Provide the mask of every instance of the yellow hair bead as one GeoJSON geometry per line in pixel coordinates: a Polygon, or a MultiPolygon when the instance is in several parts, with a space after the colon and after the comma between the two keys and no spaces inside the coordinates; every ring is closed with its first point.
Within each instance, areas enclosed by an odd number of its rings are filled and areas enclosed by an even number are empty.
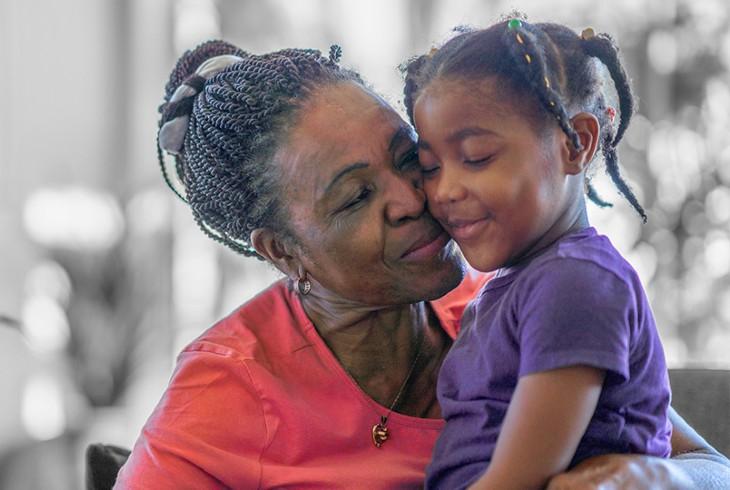
{"type": "Polygon", "coordinates": [[[589,27],[588,27],[581,32],[581,38],[584,40],[588,40],[594,37],[595,36],[595,32],[593,28],[589,27]]]}
{"type": "Polygon", "coordinates": [[[531,63],[531,59],[530,55],[526,53],[525,56],[525,60],[526,58],[527,63],[531,63]]]}
{"type": "Polygon", "coordinates": [[[550,88],[550,84],[549,80],[546,75],[544,78],[546,88],[550,88]]]}
{"type": "Polygon", "coordinates": [[[556,105],[554,101],[551,101],[549,102],[550,106],[554,107],[556,105]]]}
{"type": "Polygon", "coordinates": [[[524,40],[522,38],[519,33],[516,34],[516,38],[519,44],[524,44],[524,40]]]}

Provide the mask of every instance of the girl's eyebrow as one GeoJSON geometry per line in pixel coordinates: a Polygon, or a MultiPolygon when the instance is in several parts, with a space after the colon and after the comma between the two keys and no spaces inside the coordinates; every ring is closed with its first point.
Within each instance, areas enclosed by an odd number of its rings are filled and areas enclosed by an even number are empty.
{"type": "Polygon", "coordinates": [[[469,137],[474,136],[497,136],[497,133],[489,129],[481,127],[472,126],[460,129],[449,135],[446,139],[447,142],[451,143],[463,140],[469,137]]]}
{"type": "MultiPolygon", "coordinates": [[[[499,135],[497,133],[489,129],[481,127],[466,127],[458,130],[449,135],[446,139],[447,143],[459,142],[467,138],[474,136],[486,136],[495,137],[499,135]]],[[[428,143],[419,137],[417,144],[418,148],[423,150],[430,151],[431,147],[428,143]]]]}

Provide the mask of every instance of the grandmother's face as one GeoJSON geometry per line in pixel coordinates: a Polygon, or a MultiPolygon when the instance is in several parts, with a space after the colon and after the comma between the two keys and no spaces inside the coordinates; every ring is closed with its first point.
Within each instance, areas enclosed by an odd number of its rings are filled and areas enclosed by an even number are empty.
{"type": "Polygon", "coordinates": [[[397,304],[439,297],[455,287],[463,277],[463,264],[453,242],[426,209],[425,196],[421,188],[415,136],[412,130],[387,103],[354,83],[345,82],[317,90],[304,107],[287,143],[277,154],[276,159],[283,169],[284,202],[289,211],[293,233],[296,237],[298,258],[309,274],[327,289],[345,298],[369,304],[397,304]]]}

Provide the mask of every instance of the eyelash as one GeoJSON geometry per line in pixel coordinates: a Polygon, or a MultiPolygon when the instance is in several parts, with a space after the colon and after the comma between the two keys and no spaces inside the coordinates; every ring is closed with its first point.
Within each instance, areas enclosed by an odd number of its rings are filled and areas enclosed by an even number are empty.
{"type": "Polygon", "coordinates": [[[421,167],[421,173],[424,178],[428,178],[434,175],[439,169],[438,165],[433,167],[427,168],[425,168],[421,167]]]}
{"type": "MultiPolygon", "coordinates": [[[[489,156],[475,160],[464,160],[463,163],[468,166],[478,168],[483,166],[489,163],[493,159],[494,155],[487,155],[489,156]]],[[[440,166],[436,166],[427,168],[421,167],[421,173],[424,178],[428,178],[433,176],[439,170],[440,166]]]]}
{"type": "Polygon", "coordinates": [[[369,187],[363,187],[358,193],[356,197],[345,204],[339,211],[345,211],[350,210],[368,198],[372,191],[369,187]]]}
{"type": "Polygon", "coordinates": [[[401,172],[408,171],[414,169],[418,164],[418,152],[414,149],[412,149],[407,152],[404,155],[399,161],[396,166],[396,169],[401,172]]]}
{"type": "Polygon", "coordinates": [[[489,155],[485,157],[475,160],[464,160],[464,164],[471,166],[481,166],[491,161],[494,155],[489,155]]]}

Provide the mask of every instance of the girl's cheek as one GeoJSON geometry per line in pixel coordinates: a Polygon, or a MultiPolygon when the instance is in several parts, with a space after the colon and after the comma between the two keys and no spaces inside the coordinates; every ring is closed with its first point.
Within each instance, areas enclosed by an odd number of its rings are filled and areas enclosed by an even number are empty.
{"type": "Polygon", "coordinates": [[[423,179],[423,187],[429,207],[433,213],[437,205],[435,198],[434,200],[435,194],[435,185],[427,179],[423,179]]]}
{"type": "Polygon", "coordinates": [[[434,199],[434,194],[432,191],[434,190],[434,186],[425,185],[424,190],[426,195],[428,208],[431,215],[439,221],[443,226],[442,218],[444,215],[441,208],[436,199],[434,199]]]}

